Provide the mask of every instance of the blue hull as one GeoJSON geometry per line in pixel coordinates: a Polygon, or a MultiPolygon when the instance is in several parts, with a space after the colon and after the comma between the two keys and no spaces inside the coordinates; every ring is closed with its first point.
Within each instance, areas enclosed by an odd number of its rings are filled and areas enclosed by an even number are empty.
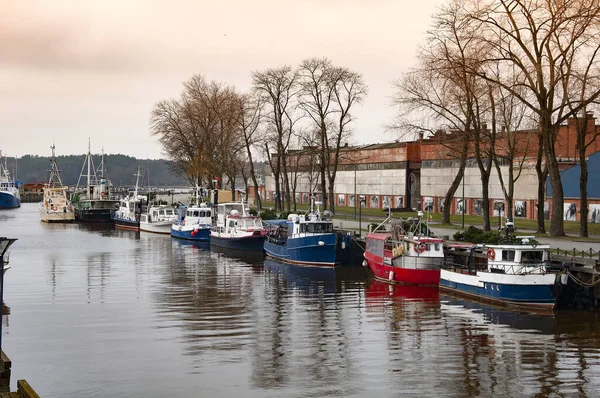
{"type": "Polygon", "coordinates": [[[479,298],[501,304],[525,307],[553,309],[557,300],[554,291],[554,285],[522,285],[486,283],[484,287],[477,286],[449,281],[442,278],[440,281],[440,287],[452,291],[470,296],[479,298]]]}
{"type": "Polygon", "coordinates": [[[198,229],[196,233],[192,235],[193,230],[185,231],[178,231],[171,229],[171,236],[180,239],[195,241],[203,241],[207,242],[210,241],[210,232],[211,232],[209,228],[201,228],[203,229],[198,229]]]}
{"type": "Polygon", "coordinates": [[[262,252],[264,249],[265,236],[255,236],[240,238],[227,238],[221,237],[214,235],[210,235],[210,242],[211,246],[216,246],[230,249],[235,250],[257,252],[262,252]]]}
{"type": "Polygon", "coordinates": [[[18,208],[22,205],[20,199],[13,195],[6,192],[0,192],[0,209],[18,208]]]}
{"type": "Polygon", "coordinates": [[[117,228],[133,230],[138,230],[139,232],[140,226],[140,225],[139,221],[134,221],[125,219],[115,218],[117,217],[113,218],[114,223],[117,228]]]}
{"type": "MultiPolygon", "coordinates": [[[[341,249],[338,238],[339,234],[328,234],[294,238],[288,238],[285,244],[282,245],[266,240],[264,244],[264,249],[267,256],[274,258],[280,261],[295,264],[299,264],[323,266],[332,266],[340,265],[342,261],[341,256],[341,249]]],[[[349,252],[350,247],[346,248],[349,252]]]]}

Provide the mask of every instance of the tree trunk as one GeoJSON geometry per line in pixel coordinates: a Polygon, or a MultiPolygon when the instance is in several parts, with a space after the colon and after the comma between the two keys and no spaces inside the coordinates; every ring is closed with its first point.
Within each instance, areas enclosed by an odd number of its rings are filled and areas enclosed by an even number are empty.
{"type": "Polygon", "coordinates": [[[460,184],[464,175],[466,164],[467,151],[468,147],[466,147],[462,156],[459,170],[447,192],[445,198],[444,208],[442,214],[442,223],[446,224],[450,224],[450,211],[451,205],[454,195],[460,184]]]}
{"type": "MultiPolygon", "coordinates": [[[[483,219],[484,223],[483,228],[486,232],[491,230],[490,217],[490,210],[489,187],[490,173],[486,171],[486,172],[481,174],[482,188],[482,197],[483,215],[483,219]]],[[[462,204],[465,206],[465,203],[462,204]]]]}
{"type": "Polygon", "coordinates": [[[537,233],[546,233],[545,224],[544,213],[545,193],[545,189],[547,174],[547,167],[542,168],[543,158],[543,140],[541,130],[538,134],[538,151],[536,163],[536,171],[538,178],[537,210],[537,233]]]}
{"type": "Polygon", "coordinates": [[[548,174],[550,178],[550,185],[552,189],[552,215],[550,225],[550,236],[565,236],[564,230],[563,211],[564,200],[562,183],[554,146],[554,133],[549,128],[544,137],[544,146],[546,154],[546,160],[548,168],[548,174]]]}
{"type": "Polygon", "coordinates": [[[335,213],[334,196],[334,186],[330,179],[329,186],[329,192],[330,206],[329,210],[334,213],[335,213]]]}

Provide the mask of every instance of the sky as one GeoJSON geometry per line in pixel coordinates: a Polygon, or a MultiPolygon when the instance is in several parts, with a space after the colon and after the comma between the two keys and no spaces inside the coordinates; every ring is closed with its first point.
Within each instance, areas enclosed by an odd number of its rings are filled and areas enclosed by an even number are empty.
{"type": "Polygon", "coordinates": [[[119,153],[141,158],[164,158],[160,144],[150,135],[149,116],[155,102],[179,96],[183,82],[195,74],[232,85],[242,92],[251,88],[251,72],[288,65],[297,66],[304,58],[327,57],[335,64],[362,74],[370,92],[361,105],[354,110],[354,144],[389,142],[397,138],[384,127],[392,121],[394,110],[391,105],[392,83],[414,64],[419,44],[423,43],[433,15],[444,0],[401,1],[397,0],[212,0],[114,0],[0,0],[0,148],[6,156],[50,155],[50,146],[55,142],[57,155],[85,154],[90,139],[92,153],[119,153]]]}

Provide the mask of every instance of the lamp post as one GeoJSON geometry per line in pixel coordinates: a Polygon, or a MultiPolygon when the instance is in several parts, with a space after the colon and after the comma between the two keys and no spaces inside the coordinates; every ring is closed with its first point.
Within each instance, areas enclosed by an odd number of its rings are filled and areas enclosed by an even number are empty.
{"type": "MultiPolygon", "coordinates": [[[[359,238],[362,237],[362,211],[363,203],[366,203],[365,200],[361,199],[359,205],[359,238]]],[[[356,201],[356,198],[355,199],[356,201]]]]}
{"type": "Polygon", "coordinates": [[[463,170],[462,185],[462,229],[464,229],[465,221],[465,187],[464,189],[465,181],[465,170],[463,170]]]}
{"type": "Polygon", "coordinates": [[[357,185],[356,172],[357,170],[356,163],[354,163],[354,220],[356,220],[357,212],[357,195],[356,197],[357,191],[357,185]]]}
{"type": "Polygon", "coordinates": [[[17,239],[13,238],[0,237],[0,354],[2,351],[2,320],[3,298],[3,287],[5,267],[9,261],[7,250],[17,239]]]}

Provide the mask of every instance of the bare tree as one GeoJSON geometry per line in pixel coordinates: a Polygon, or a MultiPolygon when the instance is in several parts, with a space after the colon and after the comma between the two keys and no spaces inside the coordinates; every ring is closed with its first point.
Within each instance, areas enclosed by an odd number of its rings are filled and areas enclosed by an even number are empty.
{"type": "Polygon", "coordinates": [[[293,114],[294,103],[297,91],[297,72],[287,65],[276,69],[268,69],[264,71],[252,73],[253,84],[255,92],[260,96],[267,107],[266,110],[265,119],[269,126],[266,131],[271,137],[265,140],[265,145],[275,182],[275,209],[280,212],[283,208],[281,201],[282,193],[280,180],[282,176],[287,200],[287,209],[290,210],[289,184],[285,159],[295,123],[297,120],[293,114]],[[274,144],[274,149],[277,155],[275,159],[270,155],[270,143],[274,144]]]}
{"type": "Polygon", "coordinates": [[[559,126],[600,96],[600,87],[589,90],[583,99],[576,95],[569,82],[573,75],[584,75],[585,69],[590,71],[589,78],[598,78],[600,71],[597,67],[600,42],[600,3],[596,0],[568,0],[558,1],[536,0],[471,0],[458,2],[470,17],[469,25],[479,30],[481,39],[489,50],[481,54],[481,66],[472,73],[502,87],[528,106],[537,115],[552,192],[552,211],[550,236],[564,236],[564,226],[562,214],[564,197],[555,148],[559,126]],[[516,89],[511,78],[501,72],[508,67],[514,67],[522,74],[524,83],[516,89]]]}
{"type": "Polygon", "coordinates": [[[345,68],[335,67],[329,58],[311,58],[302,61],[299,67],[300,85],[301,89],[299,105],[314,124],[318,132],[319,142],[319,167],[321,190],[324,200],[324,209],[330,208],[333,212],[335,207],[334,189],[339,160],[340,149],[345,141],[349,138],[351,132],[348,126],[352,121],[350,112],[353,105],[362,101],[367,92],[367,87],[360,74],[351,71],[345,68]]]}

